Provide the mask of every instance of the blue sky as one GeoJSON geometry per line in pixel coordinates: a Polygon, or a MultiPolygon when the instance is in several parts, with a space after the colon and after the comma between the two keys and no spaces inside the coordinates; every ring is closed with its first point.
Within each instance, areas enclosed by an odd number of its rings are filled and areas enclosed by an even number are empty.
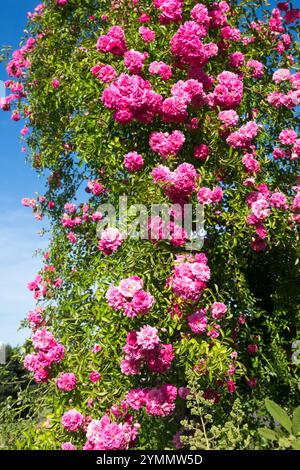
{"type": "MultiPolygon", "coordinates": [[[[35,191],[42,191],[42,182],[31,168],[30,164],[26,164],[24,156],[21,152],[21,143],[19,139],[21,124],[12,122],[10,118],[10,113],[0,111],[0,137],[1,141],[0,154],[1,163],[0,180],[0,342],[9,343],[13,345],[21,344],[29,331],[17,331],[20,322],[34,305],[32,294],[27,291],[26,286],[27,282],[34,278],[41,264],[38,258],[33,258],[33,253],[37,248],[46,246],[46,242],[37,234],[43,223],[35,221],[30,209],[21,207],[20,199],[25,196],[34,196],[35,191]]],[[[39,2],[35,0],[10,0],[1,3],[0,16],[0,45],[11,45],[14,49],[17,48],[26,23],[26,13],[33,10],[39,2]]],[[[4,67],[0,63],[0,80],[6,80],[7,78],[4,67]]]]}

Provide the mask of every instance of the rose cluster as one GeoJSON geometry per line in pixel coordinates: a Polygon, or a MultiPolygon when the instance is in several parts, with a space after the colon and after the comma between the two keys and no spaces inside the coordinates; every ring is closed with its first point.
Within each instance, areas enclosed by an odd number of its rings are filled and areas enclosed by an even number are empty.
{"type": "Polygon", "coordinates": [[[128,450],[134,445],[138,434],[139,424],[132,421],[132,417],[128,418],[127,422],[123,423],[111,422],[109,415],[105,415],[99,420],[93,420],[87,425],[86,433],[87,441],[84,446],[84,450],[128,450]]]}
{"type": "Polygon", "coordinates": [[[176,296],[184,300],[187,300],[197,302],[201,295],[206,288],[207,284],[210,279],[210,270],[207,263],[208,263],[207,257],[203,253],[199,253],[194,256],[190,255],[183,255],[177,256],[175,266],[172,274],[168,280],[168,284],[176,296]]]}
{"type": "Polygon", "coordinates": [[[34,378],[37,383],[42,382],[48,382],[49,370],[52,364],[61,362],[64,358],[65,350],[64,346],[55,340],[51,332],[50,332],[44,328],[42,328],[35,331],[32,338],[33,346],[38,352],[26,355],[24,359],[24,368],[31,372],[34,372],[34,378]]]}
{"type": "MultiPolygon", "coordinates": [[[[159,216],[153,216],[148,219],[148,231],[149,239],[154,243],[160,240],[169,240],[173,246],[178,247],[182,246],[187,242],[188,238],[186,231],[182,226],[176,223],[176,213],[175,215],[175,220],[170,220],[166,221],[159,216]]],[[[170,217],[167,218],[170,219],[170,217]]]]}
{"type": "Polygon", "coordinates": [[[45,275],[55,273],[55,267],[53,266],[45,265],[44,270],[41,274],[37,275],[33,281],[31,281],[26,285],[29,291],[33,292],[34,299],[38,299],[42,297],[45,298],[48,296],[50,287],[55,288],[61,288],[63,280],[59,277],[55,278],[45,275]]]}
{"type": "Polygon", "coordinates": [[[273,155],[274,159],[281,159],[289,156],[292,160],[297,160],[300,156],[300,140],[296,132],[292,129],[284,129],[279,133],[278,140],[281,146],[276,147],[273,151],[273,155]]]}
{"type": "Polygon", "coordinates": [[[153,91],[150,83],[137,75],[128,75],[124,73],[119,76],[117,80],[102,92],[102,101],[105,107],[112,110],[115,110],[114,119],[121,124],[127,124],[135,119],[143,123],[151,123],[159,112],[162,104],[162,96],[153,91]]]}
{"type": "Polygon", "coordinates": [[[109,227],[103,231],[101,235],[101,238],[98,244],[98,248],[106,255],[110,255],[118,250],[118,249],[122,244],[124,240],[124,236],[123,235],[117,228],[109,227]]]}
{"type": "Polygon", "coordinates": [[[235,149],[247,148],[251,145],[252,141],[257,135],[259,130],[259,126],[254,121],[250,121],[245,124],[241,126],[238,130],[233,132],[227,137],[226,141],[228,145],[235,149]]]}
{"type": "Polygon", "coordinates": [[[206,187],[203,187],[198,191],[197,196],[198,202],[204,205],[206,205],[220,202],[223,196],[223,191],[221,187],[217,186],[212,190],[206,187]]]}
{"type": "Polygon", "coordinates": [[[256,191],[253,191],[248,195],[246,200],[251,212],[247,217],[247,223],[255,228],[256,236],[251,245],[255,251],[263,251],[268,246],[265,240],[267,237],[267,231],[265,225],[265,221],[270,214],[272,208],[279,210],[287,210],[288,208],[287,198],[282,192],[278,191],[271,193],[266,184],[257,185],[256,191]]]}
{"type": "Polygon", "coordinates": [[[203,67],[210,59],[218,54],[218,48],[217,44],[212,42],[204,44],[202,40],[206,35],[207,31],[206,27],[195,22],[191,21],[187,21],[182,25],[181,25],[171,40],[171,51],[179,66],[187,65],[191,66],[195,65],[203,67]]]}
{"type": "Polygon", "coordinates": [[[182,203],[187,201],[189,197],[196,189],[196,183],[199,176],[194,166],[188,163],[183,163],[176,168],[173,172],[168,167],[160,165],[152,170],[152,177],[155,184],[159,184],[163,189],[167,197],[173,202],[182,203]]]}
{"type": "Polygon", "coordinates": [[[285,107],[291,109],[299,105],[300,103],[300,73],[291,74],[290,69],[281,69],[276,70],[273,74],[273,80],[278,87],[279,90],[277,90],[267,95],[267,100],[270,105],[277,108],[285,107]]]}
{"type": "Polygon", "coordinates": [[[128,278],[121,280],[120,284],[116,287],[112,285],[108,290],[106,296],[107,301],[110,307],[117,311],[122,310],[125,316],[134,317],[148,313],[154,304],[154,299],[152,295],[144,290],[143,289],[143,280],[137,276],[132,276],[128,278]]]}
{"type": "MultiPolygon", "coordinates": [[[[189,326],[193,332],[193,333],[197,334],[207,332],[207,336],[214,338],[218,337],[219,333],[220,325],[215,323],[208,328],[209,324],[208,323],[209,319],[207,313],[208,315],[208,309],[199,309],[197,310],[187,318],[189,326]]],[[[210,308],[210,315],[213,320],[221,320],[225,315],[227,311],[227,308],[225,304],[220,302],[214,302],[210,308]]]]}
{"type": "Polygon", "coordinates": [[[145,325],[138,331],[130,331],[127,336],[126,343],[123,349],[125,356],[121,363],[121,370],[126,375],[132,375],[139,374],[143,363],[151,372],[164,373],[169,369],[174,358],[173,348],[171,344],[161,344],[157,328],[145,325]]]}
{"type": "Polygon", "coordinates": [[[112,26],[108,31],[106,35],[100,36],[97,42],[97,48],[99,52],[106,53],[111,53],[117,56],[123,56],[127,49],[124,30],[119,26],[112,26]]]}
{"type": "Polygon", "coordinates": [[[150,136],[149,143],[150,147],[154,152],[160,154],[163,158],[167,159],[172,156],[175,156],[181,149],[185,141],[185,135],[180,131],[174,130],[171,134],[167,132],[163,133],[164,132],[153,132],[150,136]]]}
{"type": "Polygon", "coordinates": [[[179,22],[182,18],[182,14],[183,0],[154,0],[153,3],[155,7],[160,11],[159,19],[160,23],[164,24],[168,24],[172,22],[179,22]]]}
{"type": "Polygon", "coordinates": [[[171,91],[172,97],[167,98],[163,101],[160,113],[163,121],[167,123],[178,123],[185,122],[188,117],[188,105],[198,108],[202,106],[206,103],[206,97],[202,83],[194,79],[190,79],[185,81],[181,80],[177,82],[172,86],[171,91]]]}
{"type": "Polygon", "coordinates": [[[219,107],[224,110],[231,110],[237,107],[241,102],[243,95],[243,81],[236,73],[225,71],[220,74],[217,77],[218,84],[216,86],[213,92],[208,97],[208,101],[211,107],[219,107]]]}
{"type": "Polygon", "coordinates": [[[175,407],[175,402],[177,395],[177,388],[173,385],[169,384],[165,384],[159,387],[142,389],[133,389],[129,391],[126,397],[126,403],[134,410],[138,410],[145,406],[146,413],[152,416],[158,416],[163,417],[168,416],[174,411],[175,407]]]}

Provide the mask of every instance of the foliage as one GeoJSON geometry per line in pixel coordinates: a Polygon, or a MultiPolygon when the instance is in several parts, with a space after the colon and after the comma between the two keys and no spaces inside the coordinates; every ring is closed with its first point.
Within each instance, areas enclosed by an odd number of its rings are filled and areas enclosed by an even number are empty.
{"type": "Polygon", "coordinates": [[[20,348],[12,348],[9,344],[6,348],[6,364],[0,365],[0,404],[9,396],[13,399],[17,398],[17,393],[27,387],[32,380],[28,373],[24,370],[22,362],[22,357],[21,353],[20,348]]]}
{"type": "Polygon", "coordinates": [[[21,348],[6,345],[6,363],[0,366],[0,448],[15,448],[17,439],[24,438],[24,432],[29,427],[30,417],[35,407],[36,401],[35,393],[41,394],[39,390],[37,393],[37,388],[28,372],[24,370],[22,362],[22,353],[21,348]]]}
{"type": "Polygon", "coordinates": [[[300,433],[300,405],[293,412],[292,421],[286,412],[286,411],[272,400],[266,399],[265,401],[265,405],[268,411],[275,421],[279,423],[281,427],[276,426],[274,430],[269,428],[259,428],[258,430],[261,436],[265,439],[276,445],[276,448],[283,449],[289,449],[300,450],[300,441],[299,437],[300,433]]]}
{"type": "MultiPolygon", "coordinates": [[[[257,437],[257,433],[249,427],[249,420],[247,416],[247,408],[238,397],[223,407],[220,403],[216,405],[213,400],[208,400],[203,397],[203,393],[199,388],[198,382],[193,375],[189,380],[190,392],[190,396],[188,397],[187,406],[190,409],[191,419],[181,421],[182,427],[178,434],[178,442],[185,448],[193,450],[230,450],[257,449],[259,444],[257,437]]],[[[254,423],[254,419],[252,419],[252,427],[254,423]]]]}

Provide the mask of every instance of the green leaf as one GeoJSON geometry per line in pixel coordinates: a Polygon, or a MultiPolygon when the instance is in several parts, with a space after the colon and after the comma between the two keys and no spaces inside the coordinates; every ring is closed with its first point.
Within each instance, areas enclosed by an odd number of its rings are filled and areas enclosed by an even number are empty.
{"type": "Polygon", "coordinates": [[[293,415],[292,426],[293,434],[296,436],[300,434],[300,406],[299,406],[294,410],[293,415]]]}
{"type": "Polygon", "coordinates": [[[268,411],[274,419],[290,433],[292,433],[292,423],[289,417],[286,412],[286,411],[273,401],[269,399],[265,399],[265,405],[268,411]]]}
{"type": "Polygon", "coordinates": [[[294,441],[292,445],[293,449],[296,450],[300,450],[300,439],[299,439],[295,441],[294,441]]]}
{"type": "Polygon", "coordinates": [[[277,437],[276,432],[270,429],[266,428],[259,428],[258,431],[261,436],[266,439],[269,440],[273,441],[278,439],[278,435],[277,437]]]}

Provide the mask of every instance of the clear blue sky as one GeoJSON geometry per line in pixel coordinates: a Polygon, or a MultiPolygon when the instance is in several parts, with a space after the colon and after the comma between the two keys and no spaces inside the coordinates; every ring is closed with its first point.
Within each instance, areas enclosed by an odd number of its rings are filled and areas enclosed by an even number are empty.
{"type": "MultiPolygon", "coordinates": [[[[34,196],[35,191],[42,191],[42,182],[31,168],[30,164],[26,164],[24,156],[21,152],[20,131],[22,125],[11,121],[9,112],[0,111],[0,137],[1,141],[0,154],[1,161],[0,182],[0,342],[9,343],[13,345],[21,344],[29,331],[17,331],[20,322],[34,305],[32,298],[32,294],[27,291],[26,285],[29,280],[33,279],[41,264],[37,258],[33,258],[33,253],[36,248],[45,246],[46,242],[36,233],[42,228],[44,222],[36,222],[30,209],[21,207],[20,199],[25,196],[34,196]]],[[[33,10],[39,2],[35,0],[10,0],[1,3],[0,16],[0,45],[11,45],[14,49],[17,48],[26,23],[26,13],[33,10]]],[[[4,66],[0,66],[0,80],[7,80],[4,66]]]]}

